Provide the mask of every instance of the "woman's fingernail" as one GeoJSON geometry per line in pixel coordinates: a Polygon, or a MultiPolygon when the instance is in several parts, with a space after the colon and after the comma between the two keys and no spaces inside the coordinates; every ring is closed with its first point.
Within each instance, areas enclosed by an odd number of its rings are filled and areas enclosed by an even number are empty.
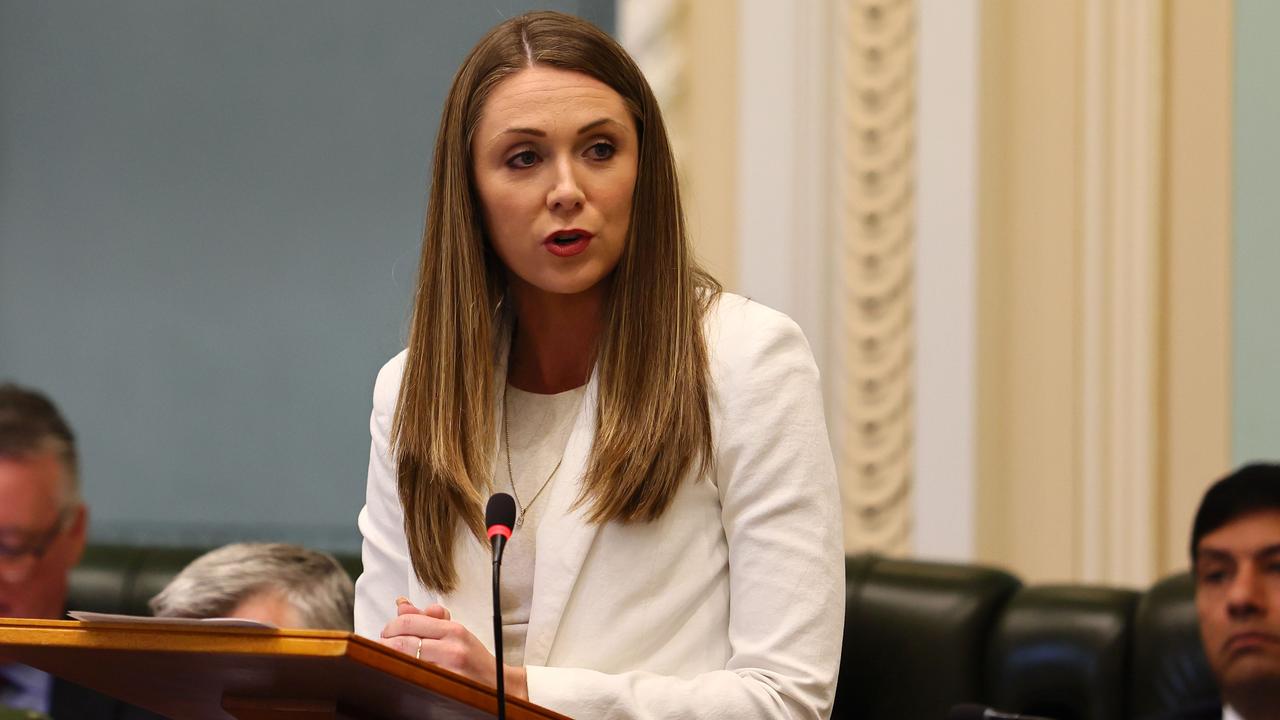
{"type": "Polygon", "coordinates": [[[395,603],[397,606],[401,604],[410,604],[410,600],[406,597],[402,596],[398,596],[395,601],[395,603]]]}

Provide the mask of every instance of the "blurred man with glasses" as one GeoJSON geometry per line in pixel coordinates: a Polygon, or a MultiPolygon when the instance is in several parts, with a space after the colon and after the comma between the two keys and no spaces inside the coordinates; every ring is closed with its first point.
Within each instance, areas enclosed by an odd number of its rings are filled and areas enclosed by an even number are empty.
{"type": "Polygon", "coordinates": [[[86,541],[87,511],[80,497],[75,442],[72,431],[53,404],[46,397],[11,384],[0,385],[0,616],[30,618],[63,618],[69,570],[78,562],[86,541]]]}
{"type": "MultiPolygon", "coordinates": [[[[10,383],[0,384],[0,617],[61,619],[64,615],[69,571],[79,560],[86,541],[87,511],[80,495],[75,437],[66,421],[46,396],[10,383]]],[[[0,716],[16,708],[33,712],[22,717],[85,718],[89,719],[135,717],[141,711],[28,667],[0,659],[0,716]]]]}

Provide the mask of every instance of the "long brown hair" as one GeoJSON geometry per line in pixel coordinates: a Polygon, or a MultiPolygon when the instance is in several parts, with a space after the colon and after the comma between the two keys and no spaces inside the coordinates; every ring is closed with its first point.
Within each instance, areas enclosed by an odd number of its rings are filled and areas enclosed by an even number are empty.
{"type": "Polygon", "coordinates": [[[687,472],[708,469],[712,460],[708,356],[700,321],[721,287],[695,263],[687,241],[674,160],[655,96],[635,63],[612,38],[588,22],[557,12],[536,12],[513,18],[490,30],[465,59],[448,93],[439,129],[408,348],[391,435],[409,549],[417,578],[428,588],[448,593],[457,585],[452,548],[459,522],[483,542],[483,501],[492,487],[492,460],[495,449],[495,353],[503,322],[499,309],[505,289],[503,269],[485,237],[473,176],[471,140],[486,100],[498,82],[527,67],[541,64],[586,73],[618,91],[636,120],[640,147],[628,238],[612,279],[602,336],[597,345],[598,409],[594,443],[579,503],[587,503],[591,522],[653,520],[665,512],[687,472]]]}

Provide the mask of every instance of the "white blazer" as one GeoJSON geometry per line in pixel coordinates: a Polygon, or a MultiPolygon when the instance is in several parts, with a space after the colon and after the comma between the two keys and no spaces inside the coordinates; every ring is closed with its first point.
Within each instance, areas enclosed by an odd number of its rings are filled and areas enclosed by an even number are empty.
{"type": "MultiPolygon", "coordinates": [[[[822,408],[818,373],[803,334],[788,317],[738,296],[724,293],[705,319],[712,383],[711,405],[715,469],[687,479],[662,517],[651,523],[593,525],[573,505],[592,448],[597,392],[593,374],[537,531],[535,577],[525,654],[530,701],[576,718],[722,718],[729,720],[830,717],[841,650],[845,592],[840,501],[822,408]]],[[[457,591],[440,597],[420,586],[410,563],[388,438],[405,358],[403,351],[382,368],[375,385],[367,500],[358,521],[363,537],[363,573],[356,582],[355,623],[357,633],[375,639],[395,613],[395,597],[405,595],[419,608],[437,601],[493,652],[490,550],[460,529],[454,550],[459,579],[457,591]]]]}

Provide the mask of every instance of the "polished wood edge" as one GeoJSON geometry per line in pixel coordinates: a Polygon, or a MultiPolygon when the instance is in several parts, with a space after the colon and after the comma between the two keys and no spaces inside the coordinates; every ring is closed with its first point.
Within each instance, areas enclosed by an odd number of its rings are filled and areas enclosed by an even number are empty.
{"type": "Polygon", "coordinates": [[[351,635],[345,632],[283,629],[240,628],[120,623],[89,623],[78,621],[10,619],[0,619],[0,647],[79,647],[106,650],[136,650],[183,652],[285,654],[302,653],[325,656],[339,656],[345,654],[351,635]]]}
{"type": "MultiPolygon", "coordinates": [[[[436,677],[438,681],[453,683],[459,690],[485,697],[496,710],[496,693],[494,688],[426,661],[420,660],[364,637],[352,635],[347,651],[347,656],[356,661],[402,680],[417,684],[424,671],[436,677]]],[[[572,719],[526,700],[508,696],[507,701],[508,710],[526,711],[536,713],[536,717],[572,719]]]]}
{"type": "MultiPolygon", "coordinates": [[[[143,623],[99,623],[70,620],[43,620],[0,618],[0,647],[60,647],[106,650],[231,654],[331,657],[346,656],[351,660],[412,684],[422,686],[428,677],[432,684],[448,684],[458,699],[479,708],[496,707],[494,688],[425,661],[419,660],[368,638],[341,631],[254,628],[143,623]]],[[[509,697],[506,702],[514,717],[567,718],[525,700],[509,697]]]]}

